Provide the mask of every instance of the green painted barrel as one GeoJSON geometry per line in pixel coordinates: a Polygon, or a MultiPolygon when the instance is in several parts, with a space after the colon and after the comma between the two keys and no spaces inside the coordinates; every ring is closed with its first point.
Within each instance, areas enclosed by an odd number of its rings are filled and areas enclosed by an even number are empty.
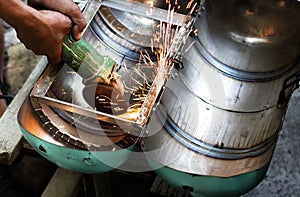
{"type": "Polygon", "coordinates": [[[124,163],[127,159],[131,150],[135,147],[133,145],[125,149],[118,150],[114,151],[93,151],[81,150],[62,146],[51,143],[44,140],[35,136],[20,126],[22,132],[25,138],[32,147],[42,156],[46,159],[55,164],[63,168],[83,173],[101,173],[106,172],[112,170],[117,167],[124,163]]]}
{"type": "Polygon", "coordinates": [[[189,191],[192,196],[223,197],[230,197],[239,196],[244,194],[248,192],[257,186],[261,182],[265,175],[269,167],[269,163],[263,167],[254,171],[230,177],[203,176],[201,175],[191,174],[176,170],[162,165],[152,160],[148,160],[149,164],[154,168],[158,176],[165,181],[171,186],[179,190],[189,191]]]}

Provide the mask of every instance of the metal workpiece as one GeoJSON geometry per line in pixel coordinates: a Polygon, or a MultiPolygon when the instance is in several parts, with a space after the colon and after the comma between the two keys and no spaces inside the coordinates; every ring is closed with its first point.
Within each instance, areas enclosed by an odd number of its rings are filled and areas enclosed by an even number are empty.
{"type": "MultiPolygon", "coordinates": [[[[299,3],[295,1],[266,1],[262,2],[246,1],[213,1],[206,1],[204,12],[196,22],[195,28],[199,31],[188,39],[185,52],[182,58],[182,67],[168,82],[159,107],[151,118],[147,132],[148,136],[143,139],[143,148],[150,160],[168,168],[173,173],[177,171],[189,173],[193,175],[186,184],[196,190],[197,186],[192,186],[193,177],[226,177],[233,178],[253,172],[257,172],[266,167],[270,161],[284,118],[290,97],[295,89],[299,87],[299,58],[300,52],[299,43],[299,3]]],[[[157,170],[160,175],[179,187],[183,187],[182,183],[169,180],[163,170],[157,170]]]]}
{"type": "Polygon", "coordinates": [[[216,61],[220,63],[220,66],[215,65],[217,68],[226,72],[223,67],[226,66],[237,71],[266,74],[259,79],[270,77],[284,71],[288,67],[294,65],[299,58],[300,50],[300,18],[299,14],[300,10],[300,2],[295,0],[289,1],[276,1],[272,0],[262,1],[238,1],[232,0],[226,1],[210,0],[206,2],[205,12],[196,23],[196,27],[199,31],[197,37],[203,48],[204,53],[208,53],[207,59],[214,59],[208,61],[216,61]]]}
{"type": "MultiPolygon", "coordinates": [[[[38,115],[37,116],[44,127],[51,135],[77,147],[89,151],[94,150],[101,151],[106,143],[99,139],[108,137],[110,142],[114,142],[113,138],[127,136],[128,141],[124,142],[126,147],[134,145],[142,135],[142,125],[136,123],[139,111],[131,111],[135,109],[128,109],[129,111],[121,114],[115,113],[106,113],[102,111],[97,111],[95,107],[97,100],[96,90],[90,92],[88,99],[91,99],[90,104],[84,94],[87,86],[82,83],[82,78],[66,65],[61,68],[55,66],[49,65],[43,74],[37,82],[30,95],[32,106],[38,115]],[[133,138],[129,137],[131,134],[133,138]]],[[[125,98],[128,103],[135,97],[128,92],[125,98]]],[[[121,147],[117,142],[112,144],[111,150],[116,150],[121,147]]],[[[123,77],[133,77],[138,74],[131,73],[131,75],[123,75],[123,77]]],[[[134,80],[138,80],[137,75],[134,80]]]]}
{"type": "MultiPolygon", "coordinates": [[[[65,37],[63,55],[66,64],[56,65],[48,64],[46,68],[37,81],[23,107],[20,112],[19,123],[28,141],[33,144],[36,150],[51,161],[58,159],[52,152],[43,153],[42,149],[54,149],[74,153],[78,150],[84,154],[110,154],[117,155],[132,149],[143,135],[149,118],[159,102],[159,97],[168,78],[173,68],[173,61],[167,61],[162,63],[160,72],[158,71],[159,65],[155,47],[153,43],[153,33],[157,33],[157,26],[171,22],[167,17],[170,11],[160,7],[154,7],[145,2],[141,3],[126,1],[88,1],[84,10],[84,14],[88,23],[81,40],[75,41],[70,37],[65,37]],[[23,117],[29,117],[39,124],[39,128],[34,128],[27,125],[23,117]],[[120,87],[113,86],[110,79],[118,80],[120,87]],[[43,148],[39,149],[39,143],[43,148]],[[149,15],[148,11],[154,13],[149,15]],[[139,7],[142,10],[136,11],[139,7]],[[53,141],[57,142],[52,145],[53,141]]],[[[179,28],[187,24],[191,17],[174,12],[175,25],[179,28]]],[[[64,167],[72,166],[73,162],[61,157],[59,164],[64,167]]],[[[168,45],[175,32],[174,30],[165,41],[168,45]]],[[[101,167],[88,169],[92,172],[101,172],[101,167]]],[[[125,153],[123,159],[116,161],[119,165],[129,153],[125,153]]],[[[82,166],[73,169],[85,172],[82,166]]],[[[175,44],[180,44],[181,39],[175,44]]]]}

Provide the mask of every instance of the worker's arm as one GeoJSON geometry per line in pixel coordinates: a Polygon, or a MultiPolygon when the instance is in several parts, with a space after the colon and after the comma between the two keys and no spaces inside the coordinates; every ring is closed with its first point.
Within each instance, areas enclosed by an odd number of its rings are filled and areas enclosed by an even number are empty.
{"type": "MultiPolygon", "coordinates": [[[[72,28],[72,21],[76,21],[70,18],[74,15],[67,15],[54,7],[61,7],[61,9],[66,6],[70,6],[69,2],[74,3],[70,0],[53,0],[51,1],[58,3],[52,8],[44,6],[45,10],[40,10],[33,8],[19,0],[0,0],[0,17],[16,29],[17,35],[20,40],[24,43],[26,47],[32,50],[37,54],[42,55],[46,55],[49,61],[54,64],[58,64],[61,60],[62,43],[64,36],[70,32],[72,28]]],[[[83,19],[83,22],[81,26],[85,26],[85,23],[80,11],[75,9],[75,13],[79,14],[79,18],[83,19]]],[[[76,24],[73,31],[78,32],[84,29],[79,27],[75,28],[76,24]]],[[[32,0],[30,3],[37,6],[40,1],[35,1],[36,5],[32,0]]],[[[65,13],[73,9],[66,9],[67,11],[63,10],[65,13]]],[[[76,7],[78,5],[72,4],[76,7]]]]}

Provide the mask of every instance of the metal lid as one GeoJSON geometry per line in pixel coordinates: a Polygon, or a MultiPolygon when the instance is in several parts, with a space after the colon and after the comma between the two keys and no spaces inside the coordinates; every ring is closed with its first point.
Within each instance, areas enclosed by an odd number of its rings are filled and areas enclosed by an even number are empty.
{"type": "Polygon", "coordinates": [[[300,3],[295,0],[288,1],[280,0],[253,1],[253,0],[240,1],[232,0],[223,1],[209,0],[206,5],[206,9],[196,23],[196,27],[199,31],[197,37],[201,46],[202,51],[209,54],[212,58],[220,63],[232,68],[248,72],[272,72],[280,70],[288,66],[293,65],[300,55],[300,3]]]}

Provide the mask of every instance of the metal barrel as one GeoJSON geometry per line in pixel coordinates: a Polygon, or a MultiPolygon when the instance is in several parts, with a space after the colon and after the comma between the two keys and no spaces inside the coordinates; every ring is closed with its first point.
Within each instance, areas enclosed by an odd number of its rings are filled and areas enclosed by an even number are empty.
{"type": "Polygon", "coordinates": [[[296,1],[227,1],[207,0],[204,11],[196,23],[197,35],[192,36],[187,44],[190,48],[182,58],[183,68],[174,74],[174,78],[169,80],[159,108],[150,121],[147,137],[143,139],[143,149],[147,155],[150,162],[155,168],[157,173],[165,180],[176,187],[209,196],[223,196],[242,195],[257,185],[265,174],[272,156],[284,118],[290,96],[299,83],[300,31],[300,18],[298,14],[300,10],[300,3],[296,1]]]}

